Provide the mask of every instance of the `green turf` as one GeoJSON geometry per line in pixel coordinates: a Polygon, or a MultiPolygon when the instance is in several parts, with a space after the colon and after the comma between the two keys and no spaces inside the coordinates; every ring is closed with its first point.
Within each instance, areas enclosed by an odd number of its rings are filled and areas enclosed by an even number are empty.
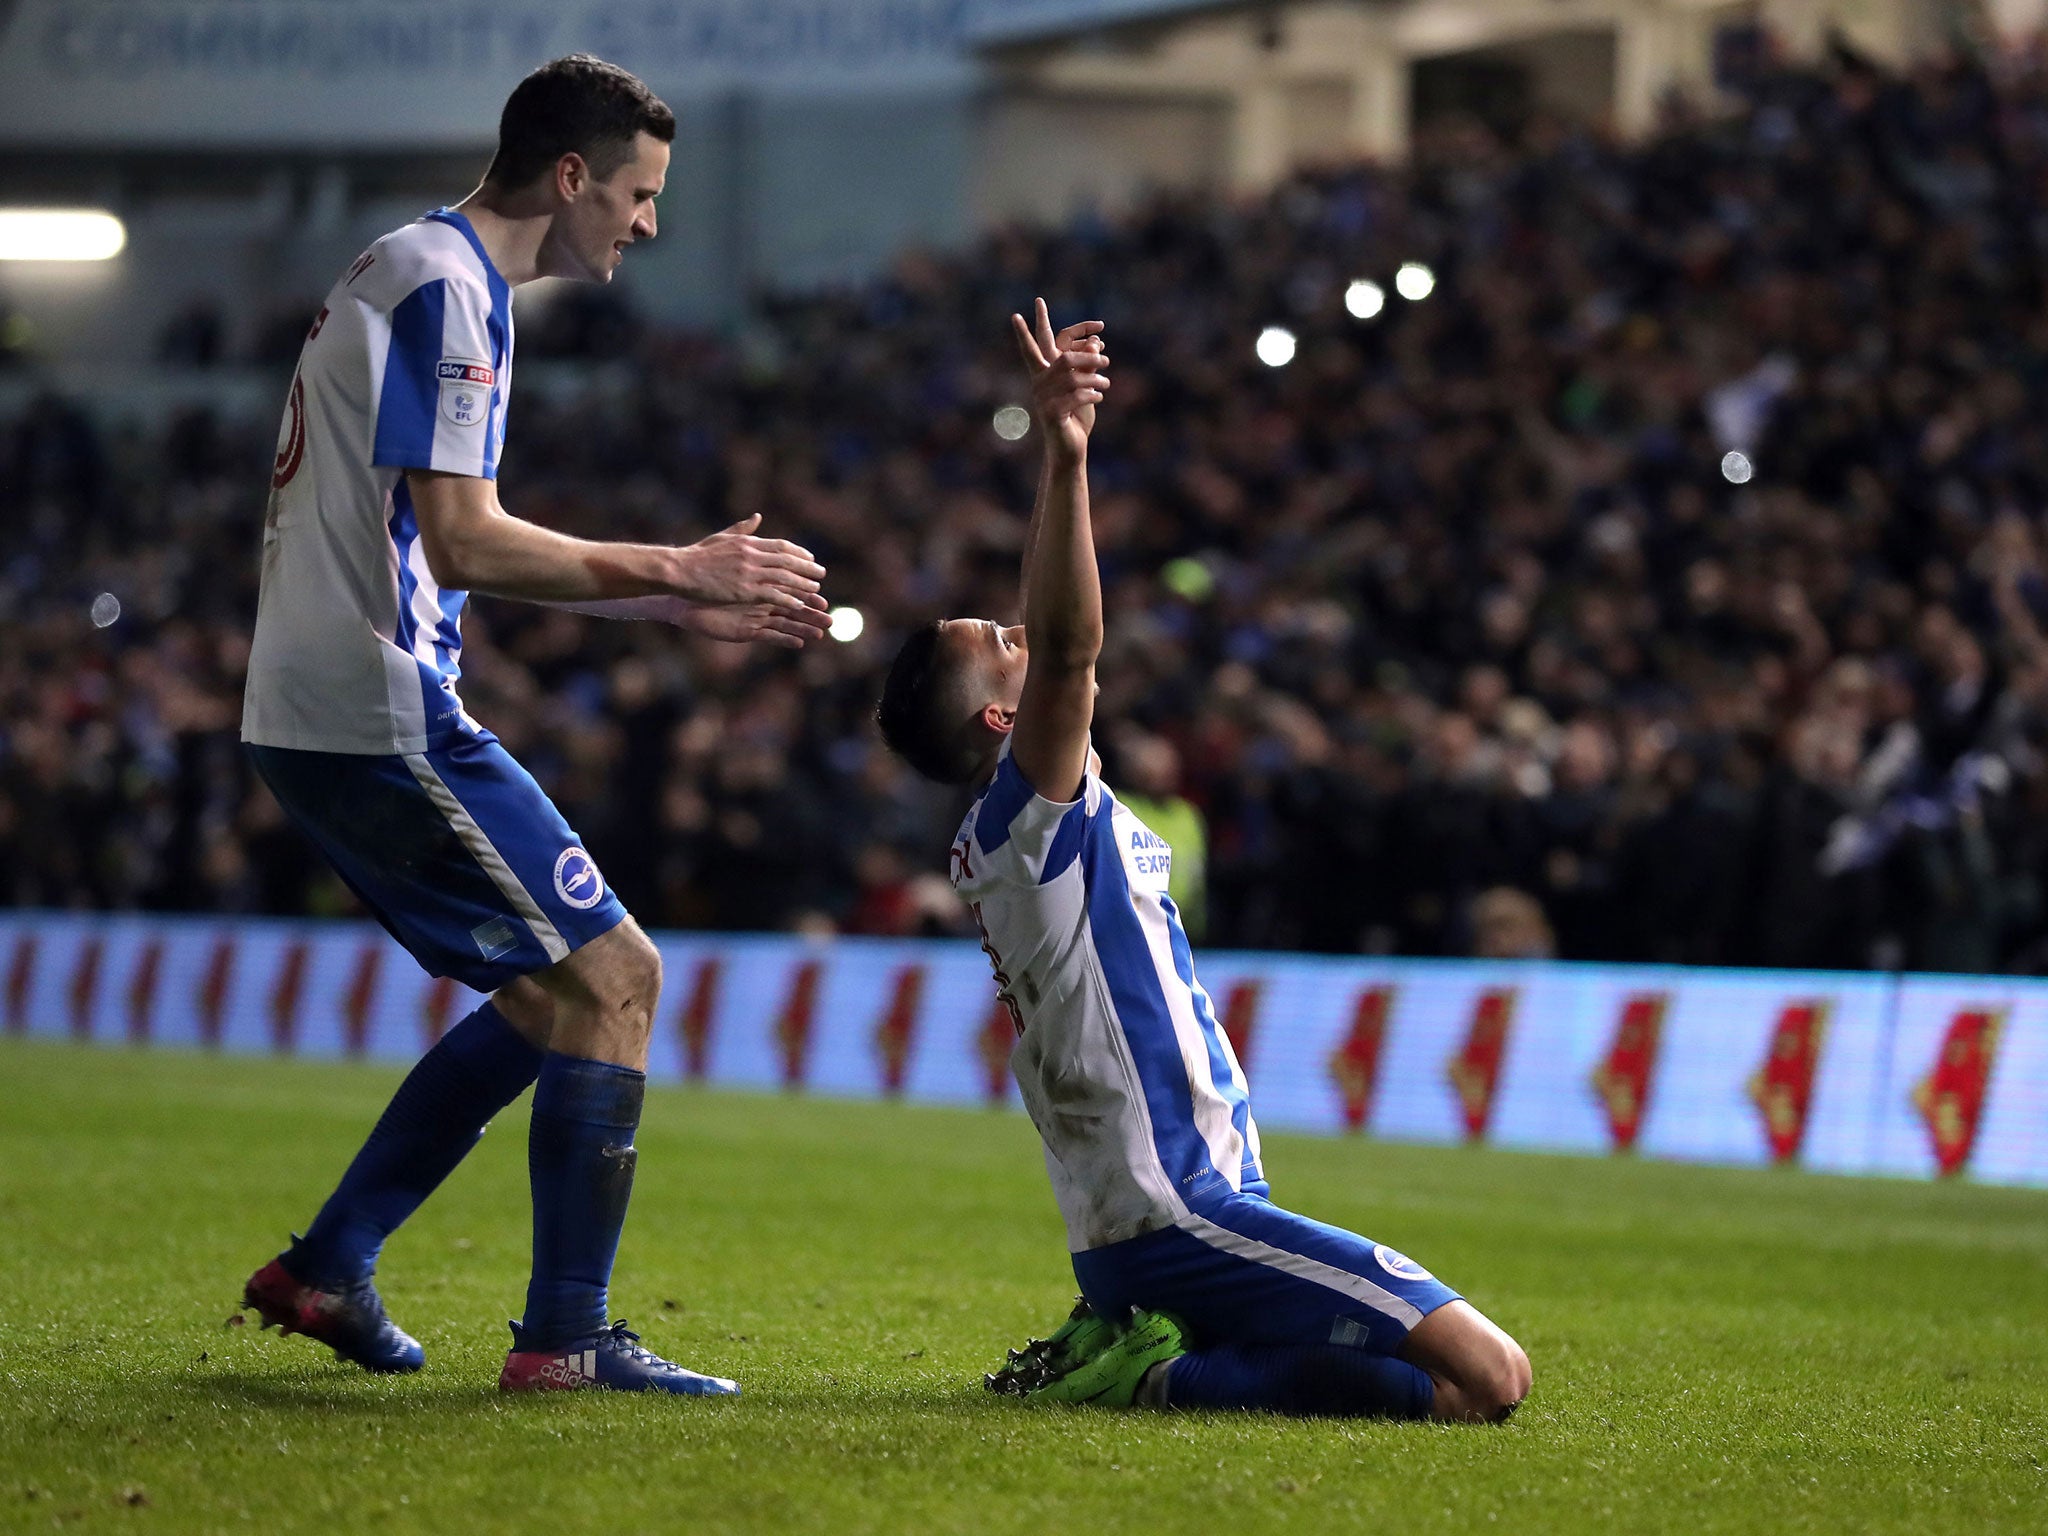
{"type": "Polygon", "coordinates": [[[390,1249],[381,1276],[394,1312],[428,1347],[427,1370],[401,1382],[368,1378],[303,1341],[223,1327],[244,1276],[308,1215],[396,1080],[386,1069],[0,1043],[0,1529],[443,1531],[1177,1532],[1306,1531],[2042,1531],[2048,1518],[2048,1194],[1272,1137],[1267,1160],[1282,1201],[1404,1248],[1456,1284],[1526,1344],[1535,1392],[1509,1426],[1489,1429],[1033,1408],[987,1396],[977,1383],[1005,1346],[1059,1321],[1073,1289],[1033,1136],[1021,1116],[659,1089],[649,1097],[637,1194],[613,1298],[657,1349],[746,1384],[736,1403],[580,1395],[503,1401],[491,1390],[524,1274],[523,1115],[513,1112],[390,1249]]]}

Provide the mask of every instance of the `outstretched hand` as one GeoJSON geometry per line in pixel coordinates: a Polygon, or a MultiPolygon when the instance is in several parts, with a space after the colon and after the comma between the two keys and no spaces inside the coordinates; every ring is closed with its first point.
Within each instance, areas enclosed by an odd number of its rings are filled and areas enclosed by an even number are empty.
{"type": "Polygon", "coordinates": [[[764,607],[777,610],[797,620],[814,609],[811,599],[817,597],[825,571],[808,550],[787,541],[758,538],[754,533],[761,520],[757,513],[677,552],[682,566],[673,590],[691,603],[711,607],[764,607]]]}
{"type": "Polygon", "coordinates": [[[1076,323],[1054,333],[1044,299],[1035,301],[1035,325],[1027,323],[1021,315],[1012,313],[1012,328],[1032,386],[1033,412],[1051,442],[1076,457],[1084,451],[1095,421],[1095,408],[1109,388],[1108,356],[1101,338],[1104,322],[1091,320],[1076,323]]]}
{"type": "Polygon", "coordinates": [[[677,621],[681,627],[717,640],[735,643],[760,642],[788,649],[800,649],[808,640],[817,639],[829,630],[830,620],[826,601],[820,595],[810,594],[801,608],[790,608],[767,602],[719,607],[689,606],[677,621]]]}

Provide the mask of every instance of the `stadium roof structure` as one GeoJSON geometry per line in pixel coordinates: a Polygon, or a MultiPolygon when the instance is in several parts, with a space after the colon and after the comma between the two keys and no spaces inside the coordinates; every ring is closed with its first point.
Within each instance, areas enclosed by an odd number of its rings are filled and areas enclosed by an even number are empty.
{"type": "Polygon", "coordinates": [[[1718,29],[1730,24],[1767,27],[1790,56],[1814,55],[1833,31],[1876,58],[1900,62],[1917,51],[1925,27],[1917,0],[1821,0],[1811,5],[1766,2],[1758,16],[1733,17],[1722,0],[1014,0],[977,7],[965,29],[968,42],[1004,90],[1097,105],[1207,101],[1221,109],[1226,183],[1253,192],[1300,164],[1335,157],[1401,158],[1432,88],[1463,71],[1453,93],[1487,110],[1504,88],[1554,116],[1607,123],[1627,138],[1651,131],[1673,93],[1705,106],[1715,97],[1714,58],[1718,29]]]}
{"type": "Polygon", "coordinates": [[[1205,11],[1232,9],[1274,9],[1275,0],[987,0],[971,17],[965,30],[970,46],[993,47],[1032,42],[1077,33],[1205,11]]]}

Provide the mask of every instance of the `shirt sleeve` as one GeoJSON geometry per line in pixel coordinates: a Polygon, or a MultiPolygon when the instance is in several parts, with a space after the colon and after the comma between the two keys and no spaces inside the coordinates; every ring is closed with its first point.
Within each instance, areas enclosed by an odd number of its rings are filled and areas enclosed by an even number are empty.
{"type": "Polygon", "coordinates": [[[497,373],[491,298],[481,285],[444,276],[419,285],[388,313],[385,326],[368,325],[369,346],[382,354],[381,385],[376,399],[371,463],[381,467],[431,470],[494,480],[499,436],[494,424],[503,411],[502,383],[497,373]]]}
{"type": "Polygon", "coordinates": [[[1016,764],[1006,745],[975,818],[974,849],[987,876],[1042,886],[1070,868],[1079,853],[1086,824],[1100,806],[1101,784],[1092,770],[1085,776],[1081,796],[1072,802],[1054,802],[1039,795],[1016,764]]]}

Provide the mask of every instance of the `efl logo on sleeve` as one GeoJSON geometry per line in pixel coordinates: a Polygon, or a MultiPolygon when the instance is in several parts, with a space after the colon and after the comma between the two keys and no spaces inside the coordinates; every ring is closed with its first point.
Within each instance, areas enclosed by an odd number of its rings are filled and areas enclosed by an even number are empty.
{"type": "Polygon", "coordinates": [[[466,428],[480,425],[488,418],[491,393],[495,383],[495,370],[480,361],[458,358],[443,358],[436,367],[440,388],[440,407],[443,417],[456,426],[466,428]]]}

